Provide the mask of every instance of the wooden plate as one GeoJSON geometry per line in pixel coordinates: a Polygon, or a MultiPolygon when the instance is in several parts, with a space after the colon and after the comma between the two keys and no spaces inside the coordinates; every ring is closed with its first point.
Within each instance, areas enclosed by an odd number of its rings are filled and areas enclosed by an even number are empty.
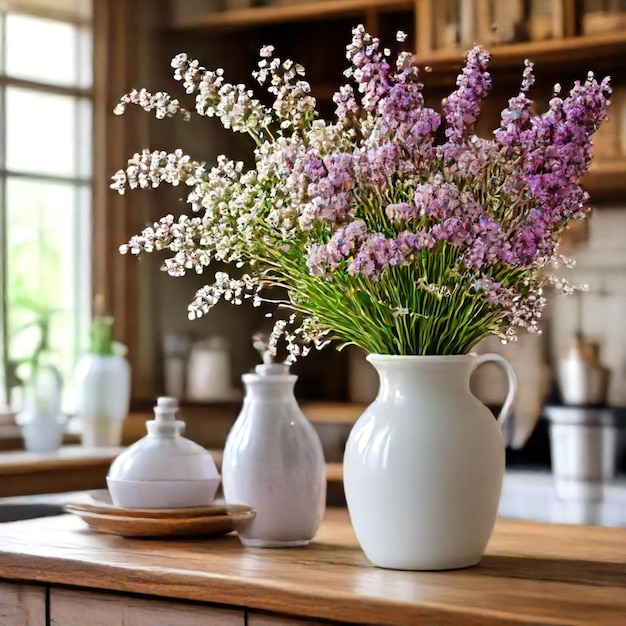
{"type": "MultiPolygon", "coordinates": [[[[83,503],[73,504],[69,503],[64,506],[65,511],[77,515],[93,529],[101,532],[119,535],[123,537],[162,537],[196,535],[218,536],[226,534],[242,526],[254,518],[256,513],[249,507],[244,507],[248,510],[241,510],[244,506],[238,505],[238,510],[221,514],[214,514],[202,516],[180,517],[150,517],[124,516],[118,512],[112,515],[85,509],[83,503]]],[[[231,505],[224,505],[228,509],[231,505]]]]}
{"type": "Polygon", "coordinates": [[[207,517],[217,515],[224,515],[249,511],[252,508],[246,505],[227,504],[223,501],[216,501],[214,505],[184,508],[155,509],[115,507],[107,489],[90,491],[88,493],[92,501],[71,502],[67,504],[75,509],[69,512],[83,511],[98,514],[128,517],[164,519],[202,517],[207,517]]]}

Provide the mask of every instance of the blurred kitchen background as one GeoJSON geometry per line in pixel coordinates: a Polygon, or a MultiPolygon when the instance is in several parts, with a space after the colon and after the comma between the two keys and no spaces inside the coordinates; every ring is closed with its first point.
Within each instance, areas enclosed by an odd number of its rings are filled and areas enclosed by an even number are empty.
{"type": "MultiPolygon", "coordinates": [[[[589,440],[600,433],[593,450],[611,458],[605,478],[623,474],[624,411],[626,406],[626,148],[626,0],[108,0],[1,0],[0,135],[2,333],[0,339],[4,442],[0,447],[20,446],[11,431],[11,417],[21,406],[25,374],[35,358],[51,359],[62,375],[64,411],[73,413],[73,370],[86,348],[95,294],[115,321],[115,338],[127,347],[132,371],[132,412],[148,411],[159,394],[172,394],[181,400],[191,433],[204,444],[218,447],[241,403],[240,377],[259,361],[251,337],[272,325],[257,308],[219,304],[209,316],[190,322],[186,310],[197,288],[212,281],[210,275],[173,278],[158,270],[164,257],[154,254],[138,258],[118,255],[119,245],[164,214],[185,212],[184,191],[174,187],[119,195],[109,188],[110,177],[137,151],[180,148],[195,159],[212,163],[220,153],[251,163],[251,140],[222,129],[216,119],[159,120],[133,106],[120,118],[112,114],[118,98],[134,87],[168,92],[193,110],[193,102],[173,79],[169,60],[183,50],[209,68],[224,67],[229,81],[250,84],[260,46],[273,43],[279,56],[304,64],[322,115],[333,115],[332,95],[346,66],[344,48],[359,21],[396,51],[395,31],[404,30],[423,73],[427,102],[434,106],[453,89],[464,51],[474,42],[485,43],[493,53],[493,87],[477,130],[486,137],[498,124],[500,111],[518,90],[525,57],[534,59],[537,81],[531,95],[543,111],[556,81],[566,90],[590,71],[614,77],[610,120],[596,138],[594,167],[583,183],[591,195],[592,217],[566,233],[562,252],[577,260],[575,268],[564,273],[571,282],[589,284],[588,291],[569,297],[552,296],[541,335],[522,335],[517,343],[504,346],[493,339],[476,349],[501,352],[516,367],[521,392],[507,460],[511,467],[551,469],[550,423],[590,425],[596,430],[575,429],[578,457],[588,454],[589,440]]],[[[359,351],[327,349],[303,359],[292,370],[300,376],[295,393],[321,429],[336,422],[334,458],[338,461],[347,428],[376,392],[376,378],[359,351]]],[[[473,377],[474,392],[496,410],[505,395],[504,376],[488,366],[473,377]]],[[[143,435],[142,425],[125,430],[125,444],[143,435]]]]}

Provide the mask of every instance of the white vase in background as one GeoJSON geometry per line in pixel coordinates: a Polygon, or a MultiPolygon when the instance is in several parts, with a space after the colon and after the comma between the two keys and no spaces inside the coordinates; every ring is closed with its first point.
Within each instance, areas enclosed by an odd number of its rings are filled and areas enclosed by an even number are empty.
{"type": "Polygon", "coordinates": [[[307,545],[317,531],[325,509],[326,479],[325,463],[322,446],[318,434],[302,413],[293,392],[297,376],[290,374],[287,365],[265,364],[256,366],[256,373],[244,374],[242,378],[246,391],[242,409],[227,438],[223,456],[222,479],[225,498],[228,503],[238,503],[250,505],[256,512],[255,519],[238,533],[243,545],[257,547],[285,547],[307,545]]]}
{"type": "Polygon", "coordinates": [[[59,371],[54,363],[54,359],[48,348],[48,327],[45,321],[42,328],[42,340],[30,378],[25,387],[24,407],[17,414],[15,419],[20,428],[26,450],[36,452],[56,451],[61,445],[68,417],[61,411],[62,379],[59,371]]]}
{"type": "Polygon", "coordinates": [[[90,447],[117,446],[121,445],[123,422],[129,411],[130,397],[131,369],[128,362],[122,355],[110,355],[88,354],[81,357],[77,365],[75,377],[76,385],[76,400],[77,414],[81,421],[81,440],[83,445],[90,447]]]}
{"type": "Polygon", "coordinates": [[[344,488],[351,521],[360,545],[372,563],[385,568],[412,570],[438,570],[472,566],[480,560],[495,523],[505,465],[504,444],[500,429],[511,413],[516,393],[515,375],[509,363],[497,354],[449,356],[401,356],[369,355],[368,359],[379,372],[380,389],[377,397],[355,424],[347,441],[344,458],[344,488]],[[498,423],[490,411],[470,392],[469,381],[472,371],[485,362],[495,362],[505,367],[510,387],[498,423]]]}
{"type": "Polygon", "coordinates": [[[124,346],[113,341],[113,317],[96,314],[93,321],[91,332],[91,345],[88,353],[79,359],[75,371],[76,413],[81,423],[81,441],[84,446],[93,447],[119,446],[121,444],[123,424],[129,410],[131,386],[131,368],[124,356],[126,350],[124,346]]]}

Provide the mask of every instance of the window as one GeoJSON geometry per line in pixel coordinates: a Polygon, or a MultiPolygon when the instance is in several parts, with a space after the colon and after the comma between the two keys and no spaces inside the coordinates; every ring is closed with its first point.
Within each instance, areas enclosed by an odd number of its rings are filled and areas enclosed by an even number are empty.
{"type": "Polygon", "coordinates": [[[64,380],[65,406],[71,405],[72,374],[76,360],[84,346],[90,315],[91,272],[90,249],[92,180],[92,47],[91,2],[80,0],[0,0],[0,252],[0,287],[2,291],[2,305],[0,313],[3,390],[0,401],[15,410],[20,408],[19,379],[46,335],[50,352],[64,380]]]}

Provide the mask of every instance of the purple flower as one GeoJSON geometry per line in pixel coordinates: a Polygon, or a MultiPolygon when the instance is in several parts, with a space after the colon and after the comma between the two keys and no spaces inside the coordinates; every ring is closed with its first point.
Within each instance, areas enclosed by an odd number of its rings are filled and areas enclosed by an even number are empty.
{"type": "Polygon", "coordinates": [[[381,145],[373,148],[358,151],[353,156],[353,166],[358,185],[380,189],[389,184],[395,176],[411,166],[402,161],[402,150],[395,142],[387,141],[381,145]]]}
{"type": "Polygon", "coordinates": [[[417,206],[404,202],[401,203],[389,204],[385,209],[385,213],[392,222],[404,222],[412,219],[417,216],[417,206]]]}
{"type": "Polygon", "coordinates": [[[379,39],[368,34],[362,24],[352,30],[352,43],[346,48],[346,56],[352,63],[352,67],[344,73],[348,77],[353,77],[357,84],[359,91],[362,95],[362,106],[367,111],[373,111],[380,99],[386,95],[390,88],[391,84],[390,67],[383,54],[379,49],[379,39]]]}
{"type": "Polygon", "coordinates": [[[411,259],[414,253],[423,249],[432,250],[436,243],[435,237],[429,232],[424,229],[419,229],[414,232],[408,231],[403,231],[399,233],[396,239],[396,243],[398,254],[402,260],[407,260],[411,259]]]}
{"type": "Polygon", "coordinates": [[[446,181],[441,174],[437,173],[433,178],[431,182],[416,185],[415,191],[413,199],[419,213],[438,220],[444,219],[445,217],[455,215],[460,207],[460,199],[459,190],[455,183],[446,181]]]}
{"type": "Polygon", "coordinates": [[[502,111],[500,128],[496,130],[494,134],[498,142],[507,148],[508,158],[520,153],[532,140],[533,135],[532,120],[532,102],[526,94],[534,82],[533,65],[530,61],[525,60],[525,66],[520,93],[515,97],[510,99],[507,108],[502,111]]]}
{"type": "Polygon", "coordinates": [[[339,89],[333,96],[333,101],[336,105],[336,114],[338,119],[342,120],[358,113],[359,106],[356,101],[354,91],[352,85],[342,85],[339,89]]]}
{"type": "Polygon", "coordinates": [[[473,289],[477,292],[482,292],[489,303],[493,306],[502,307],[508,309],[513,307],[516,300],[519,299],[519,295],[509,287],[504,287],[501,282],[496,281],[489,276],[484,274],[473,283],[473,289]]]}
{"type": "Polygon", "coordinates": [[[356,251],[357,247],[367,236],[367,228],[365,224],[362,220],[356,220],[337,230],[326,245],[320,244],[314,244],[310,246],[307,256],[307,264],[314,275],[321,275],[338,266],[340,262],[351,256],[356,251]]]}
{"type": "Polygon", "coordinates": [[[457,80],[457,89],[446,98],[443,107],[444,116],[447,124],[445,134],[448,141],[442,148],[443,157],[447,160],[455,160],[459,152],[459,147],[471,127],[479,117],[481,103],[491,85],[491,77],[486,68],[490,59],[489,53],[480,46],[476,46],[468,52],[466,64],[457,80]]]}
{"type": "Polygon", "coordinates": [[[299,222],[302,229],[309,229],[315,220],[323,220],[330,224],[342,224],[350,217],[353,204],[353,197],[352,193],[355,183],[355,178],[352,166],[352,155],[344,153],[331,154],[322,157],[314,149],[309,149],[302,158],[300,163],[295,166],[291,177],[290,194],[293,202],[304,203],[299,222]]]}
{"type": "Polygon", "coordinates": [[[468,249],[464,256],[464,261],[467,266],[472,267],[482,267],[494,264],[497,261],[502,260],[502,254],[507,252],[508,247],[505,243],[505,234],[501,226],[492,219],[482,216],[477,222],[473,224],[470,230],[471,238],[468,244],[468,249]]]}
{"type": "Polygon", "coordinates": [[[361,274],[373,280],[378,279],[383,270],[388,266],[397,264],[400,259],[397,253],[397,244],[395,239],[387,238],[381,233],[375,233],[365,240],[361,245],[347,271],[349,275],[361,274]]]}
{"type": "Polygon", "coordinates": [[[425,107],[422,92],[423,84],[415,82],[398,82],[389,91],[386,97],[381,100],[378,107],[380,114],[377,121],[377,126],[371,138],[375,140],[379,137],[391,139],[399,144],[405,150],[416,165],[422,161],[430,162],[434,157],[433,145],[436,132],[441,122],[440,116],[432,109],[425,107]]]}

